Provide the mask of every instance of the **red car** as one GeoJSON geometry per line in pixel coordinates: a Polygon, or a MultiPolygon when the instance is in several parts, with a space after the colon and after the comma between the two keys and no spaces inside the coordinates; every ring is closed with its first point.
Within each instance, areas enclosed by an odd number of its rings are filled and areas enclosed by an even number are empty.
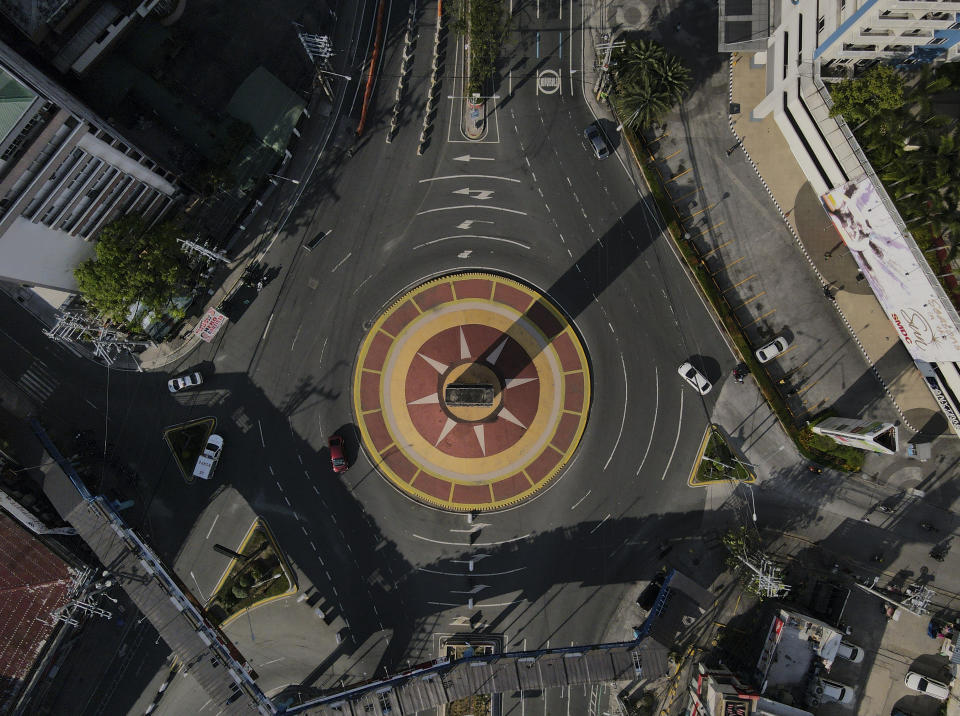
{"type": "Polygon", "coordinates": [[[348,468],[348,464],[344,452],[344,443],[343,438],[337,435],[333,435],[328,440],[328,444],[331,462],[333,471],[337,473],[345,472],[348,468]]]}

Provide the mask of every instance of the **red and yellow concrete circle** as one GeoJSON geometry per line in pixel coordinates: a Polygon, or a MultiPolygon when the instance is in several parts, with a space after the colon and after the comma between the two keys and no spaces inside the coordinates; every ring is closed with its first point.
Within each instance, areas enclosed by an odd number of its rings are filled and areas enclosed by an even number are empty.
{"type": "Polygon", "coordinates": [[[523,284],[492,274],[455,274],[429,282],[411,290],[379,317],[362,343],[354,377],[353,402],[364,445],[378,469],[401,491],[427,504],[458,511],[493,509],[520,502],[548,484],[573,455],[585,427],[590,404],[590,375],[585,351],[573,327],[545,297],[523,284]]]}

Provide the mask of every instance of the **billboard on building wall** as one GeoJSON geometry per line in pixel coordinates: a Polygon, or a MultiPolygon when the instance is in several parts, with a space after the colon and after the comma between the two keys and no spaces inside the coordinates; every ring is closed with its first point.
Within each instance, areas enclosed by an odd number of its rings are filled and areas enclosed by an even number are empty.
{"type": "Polygon", "coordinates": [[[864,178],[856,182],[850,182],[823,195],[822,200],[833,222],[853,257],[913,358],[930,362],[947,361],[960,361],[960,332],[926,272],[911,249],[913,239],[900,231],[869,179],[864,178]]]}

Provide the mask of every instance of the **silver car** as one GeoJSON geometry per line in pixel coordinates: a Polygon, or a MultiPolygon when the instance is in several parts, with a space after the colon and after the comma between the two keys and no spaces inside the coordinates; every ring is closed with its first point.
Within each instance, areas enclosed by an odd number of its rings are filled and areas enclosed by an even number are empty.
{"type": "Polygon", "coordinates": [[[590,144],[597,159],[604,159],[609,156],[610,150],[605,137],[595,124],[590,124],[584,131],[584,136],[590,144]]]}

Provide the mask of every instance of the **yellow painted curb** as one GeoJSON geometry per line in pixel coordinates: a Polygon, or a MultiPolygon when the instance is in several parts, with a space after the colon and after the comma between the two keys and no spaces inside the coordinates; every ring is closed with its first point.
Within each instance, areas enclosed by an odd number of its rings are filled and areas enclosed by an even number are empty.
{"type": "Polygon", "coordinates": [[[167,446],[184,480],[188,485],[194,482],[192,471],[188,472],[184,470],[184,467],[175,453],[174,449],[169,440],[169,433],[190,427],[194,425],[210,421],[211,424],[205,440],[212,434],[216,428],[217,421],[215,417],[211,416],[197,419],[164,428],[162,432],[162,440],[167,446]]]}
{"type": "MultiPolygon", "coordinates": [[[[286,592],[257,601],[230,616],[218,625],[219,628],[225,628],[236,619],[252,610],[277,600],[290,596],[298,591],[298,586],[294,577],[292,567],[287,563],[286,558],[281,550],[277,541],[266,522],[257,516],[248,530],[237,552],[241,554],[258,526],[262,526],[277,556],[278,560],[290,587],[286,592]]],[[[236,563],[237,559],[233,558],[221,577],[216,588],[211,594],[209,604],[220,589],[236,563]]]]}
{"type": "MultiPolygon", "coordinates": [[[[550,486],[576,452],[585,429],[592,402],[592,375],[583,342],[572,321],[556,307],[548,294],[535,287],[500,274],[479,272],[450,273],[433,278],[406,290],[381,313],[370,327],[362,341],[357,355],[352,384],[353,392],[351,404],[364,448],[381,474],[400,492],[426,505],[454,512],[476,512],[495,511],[521,502],[550,486]],[[458,281],[480,279],[491,282],[491,301],[497,284],[509,285],[527,295],[531,305],[538,303],[548,310],[564,329],[556,335],[566,334],[570,339],[582,369],[583,379],[583,406],[579,421],[570,443],[559,461],[549,474],[523,492],[501,500],[493,499],[492,486],[501,479],[512,479],[512,475],[485,482],[476,482],[437,475],[438,479],[450,483],[451,489],[447,501],[422,491],[415,486],[416,474],[411,482],[407,482],[394,473],[382,458],[381,453],[374,445],[366,426],[361,408],[361,385],[365,362],[374,338],[395,311],[409,300],[421,314],[425,313],[416,302],[416,297],[426,289],[444,283],[451,285],[454,303],[458,301],[455,285],[458,281]],[[485,485],[491,488],[491,501],[480,503],[452,502],[452,494],[455,485],[485,485]]],[[[413,457],[405,455],[418,469],[422,469],[413,457]]],[[[516,473],[526,475],[525,466],[516,473]]],[[[538,455],[531,458],[529,464],[538,459],[538,455]]]]}
{"type": "Polygon", "coordinates": [[[700,465],[711,435],[713,431],[713,425],[708,423],[703,437],[690,473],[688,477],[687,483],[689,487],[702,487],[710,483],[696,481],[696,476],[699,470],[700,465]]]}
{"type": "Polygon", "coordinates": [[[729,445],[729,438],[725,432],[716,424],[708,424],[694,463],[687,481],[688,487],[698,488],[699,487],[708,487],[713,485],[731,482],[743,482],[749,484],[756,482],[756,474],[748,468],[746,468],[750,478],[746,480],[717,480],[697,481],[696,477],[711,435],[715,432],[720,433],[721,438],[729,445]]]}

